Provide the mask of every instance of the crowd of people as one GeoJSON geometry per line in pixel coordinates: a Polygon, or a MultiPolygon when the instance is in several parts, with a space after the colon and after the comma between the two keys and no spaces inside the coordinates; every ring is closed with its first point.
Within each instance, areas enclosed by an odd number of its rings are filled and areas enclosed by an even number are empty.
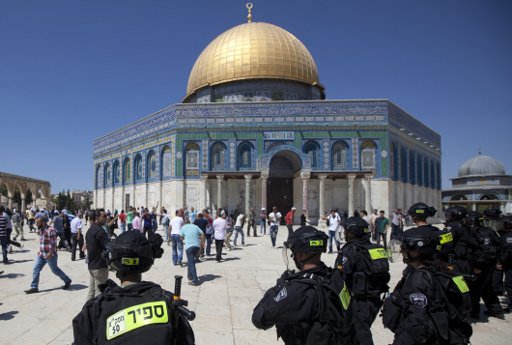
{"type": "MultiPolygon", "coordinates": [[[[257,216],[253,208],[246,213],[222,209],[197,211],[193,208],[178,208],[171,217],[165,208],[129,208],[120,212],[101,209],[72,213],[65,210],[9,210],[0,205],[0,236],[4,264],[10,264],[8,257],[10,246],[23,245],[15,239],[25,240],[23,229],[24,223],[40,237],[30,288],[24,293],[37,294],[41,271],[46,264],[63,281],[65,290],[71,287],[71,278],[58,267],[58,250],[71,251],[71,261],[83,259],[87,262],[90,279],[87,301],[101,300],[106,290],[122,295],[129,284],[144,285],[140,277],[162,253],[160,246],[164,241],[171,248],[173,265],[182,266],[185,257],[189,284],[194,287],[201,284],[195,264],[212,255],[218,263],[223,261],[223,251],[245,245],[246,237],[257,236],[266,235],[268,226],[271,247],[275,248],[279,226],[283,220],[288,231],[284,248],[286,269],[276,285],[267,292],[255,308],[251,319],[255,326],[265,330],[275,325],[279,337],[287,344],[373,344],[371,326],[382,309],[383,324],[395,334],[393,345],[412,344],[469,344],[472,333],[472,323],[484,320],[479,306],[482,299],[486,308],[483,315],[500,319],[512,308],[512,215],[502,216],[499,210],[491,208],[481,214],[455,205],[445,211],[446,222],[443,227],[433,226],[426,220],[436,214],[435,208],[419,202],[409,208],[405,218],[401,210],[394,211],[389,220],[383,211],[374,210],[370,216],[364,209],[349,216],[334,209],[324,217],[326,232],[309,225],[306,209],[300,216],[300,228],[294,229],[296,208],[292,207],[284,216],[275,206],[268,214],[263,207],[257,216]],[[403,259],[407,266],[399,283],[389,292],[390,273],[386,244],[389,227],[391,238],[400,242],[403,259]],[[338,254],[331,267],[323,262],[320,256],[326,252],[338,254]],[[109,268],[116,270],[121,286],[108,280],[109,268]],[[502,307],[498,295],[508,295],[508,308],[502,307]],[[413,228],[403,229],[408,221],[414,224],[413,228]],[[164,239],[157,233],[160,225],[163,231],[164,239]]],[[[96,304],[87,303],[84,310],[95,309],[96,304]]],[[[190,341],[190,326],[185,322],[190,341]]],[[[83,315],[74,320],[85,320],[83,315]]],[[[115,329],[110,336],[117,337],[115,329]]],[[[136,293],[145,294],[143,289],[136,293]]]]}

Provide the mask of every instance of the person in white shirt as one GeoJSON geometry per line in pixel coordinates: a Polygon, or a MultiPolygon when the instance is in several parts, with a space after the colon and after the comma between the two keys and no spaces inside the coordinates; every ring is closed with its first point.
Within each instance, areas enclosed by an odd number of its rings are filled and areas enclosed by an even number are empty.
{"type": "Polygon", "coordinates": [[[276,240],[278,232],[278,228],[281,221],[282,216],[280,212],[278,210],[276,206],[272,207],[272,211],[268,216],[268,220],[270,227],[270,235],[272,244],[272,248],[276,249],[275,248],[276,244],[276,240]]]}
{"type": "Polygon", "coordinates": [[[379,217],[377,209],[374,209],[372,214],[370,216],[370,221],[369,223],[373,241],[376,241],[377,237],[377,234],[375,220],[379,217]]]}
{"type": "Polygon", "coordinates": [[[328,253],[332,253],[333,252],[332,248],[332,244],[333,240],[336,242],[336,246],[338,247],[338,243],[337,238],[336,236],[338,231],[340,231],[340,227],[341,219],[337,212],[333,209],[327,219],[328,223],[329,239],[329,249],[328,253]]]}
{"type": "MultiPolygon", "coordinates": [[[[182,264],[183,254],[183,243],[180,237],[180,231],[184,224],[184,220],[182,214],[180,210],[176,210],[176,216],[171,219],[169,226],[171,237],[170,241],[172,242],[172,258],[174,266],[182,264]]],[[[169,244],[169,240],[167,243],[169,244]]]]}
{"type": "Polygon", "coordinates": [[[243,213],[240,213],[237,218],[235,224],[234,231],[235,229],[235,236],[233,242],[233,246],[236,246],[237,244],[238,235],[240,234],[241,236],[241,242],[244,247],[245,245],[245,237],[243,230],[244,220],[245,218],[243,213]]]}
{"type": "Polygon", "coordinates": [[[76,250],[78,244],[79,252],[79,258],[81,259],[85,258],[85,254],[83,250],[84,238],[82,232],[82,216],[80,212],[77,217],[73,218],[70,224],[71,232],[71,260],[74,261],[76,260],[76,250]]]}
{"type": "Polygon", "coordinates": [[[216,249],[216,261],[219,262],[222,260],[221,253],[222,255],[222,250],[224,242],[226,235],[226,226],[227,228],[226,214],[222,212],[222,215],[216,218],[213,222],[212,227],[213,225],[215,243],[216,249]]]}

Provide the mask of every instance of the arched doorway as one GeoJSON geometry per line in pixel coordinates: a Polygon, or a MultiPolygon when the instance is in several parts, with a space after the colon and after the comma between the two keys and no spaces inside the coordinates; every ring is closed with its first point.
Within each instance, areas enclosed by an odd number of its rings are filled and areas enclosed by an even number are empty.
{"type": "Polygon", "coordinates": [[[282,151],[275,154],[272,158],[269,165],[269,177],[267,181],[267,210],[270,212],[273,206],[276,206],[283,216],[281,221],[284,222],[284,215],[290,210],[293,205],[294,196],[293,195],[293,179],[295,175],[302,168],[302,163],[299,157],[295,153],[288,151],[282,151]]]}

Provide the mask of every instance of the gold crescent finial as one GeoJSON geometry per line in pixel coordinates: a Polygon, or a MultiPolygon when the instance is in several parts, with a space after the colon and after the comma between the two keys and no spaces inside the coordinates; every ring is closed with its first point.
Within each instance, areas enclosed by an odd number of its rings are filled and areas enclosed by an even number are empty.
{"type": "Polygon", "coordinates": [[[252,15],[251,11],[253,7],[253,4],[249,2],[249,3],[246,4],[246,7],[248,11],[248,15],[247,17],[248,23],[251,23],[252,21],[252,15]]]}

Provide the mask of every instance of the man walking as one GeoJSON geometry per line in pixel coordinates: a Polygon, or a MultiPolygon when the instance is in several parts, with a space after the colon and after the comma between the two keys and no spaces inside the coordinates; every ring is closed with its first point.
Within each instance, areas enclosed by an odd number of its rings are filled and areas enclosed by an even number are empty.
{"type": "Polygon", "coordinates": [[[37,227],[39,232],[39,247],[33,271],[33,277],[30,289],[24,291],[26,294],[30,294],[39,292],[38,288],[41,271],[46,264],[48,264],[52,272],[60,278],[64,283],[62,289],[67,290],[71,284],[71,279],[57,266],[58,257],[56,245],[56,233],[54,229],[48,225],[48,216],[43,213],[38,213],[35,218],[37,227]]]}
{"type": "Polygon", "coordinates": [[[101,284],[105,284],[108,278],[108,267],[105,258],[101,255],[106,249],[107,245],[110,240],[107,229],[105,227],[107,219],[107,216],[104,209],[98,209],[92,213],[92,224],[86,234],[86,245],[88,253],[88,267],[90,275],[89,292],[88,290],[87,300],[90,300],[100,294],[99,285],[101,284]]]}
{"type": "MultiPolygon", "coordinates": [[[[222,259],[221,255],[224,242],[226,235],[226,228],[227,224],[225,211],[222,215],[217,217],[213,223],[214,236],[216,249],[216,262],[220,262],[222,259]]],[[[236,234],[235,238],[234,242],[236,242],[236,234]]],[[[242,234],[243,237],[243,230],[241,230],[242,234]]]]}
{"type": "Polygon", "coordinates": [[[256,237],[257,237],[257,233],[255,221],[256,219],[256,217],[253,206],[252,208],[251,206],[250,209],[248,213],[246,218],[247,220],[247,236],[250,237],[250,232],[251,226],[253,229],[253,236],[256,237]]]}
{"type": "Polygon", "coordinates": [[[188,279],[190,280],[189,285],[195,286],[199,285],[199,281],[197,275],[195,264],[197,254],[198,254],[200,249],[200,245],[204,237],[202,230],[198,226],[191,224],[187,221],[187,223],[181,228],[180,233],[180,238],[184,243],[186,250],[187,262],[188,272],[187,270],[188,279]]]}
{"type": "Polygon", "coordinates": [[[8,258],[7,256],[8,252],[8,248],[10,237],[10,235],[8,227],[8,218],[5,214],[4,211],[5,211],[4,207],[0,204],[0,242],[2,247],[3,259],[3,264],[9,264],[8,258]]]}
{"type": "MultiPolygon", "coordinates": [[[[182,214],[180,210],[175,210],[175,216],[170,222],[170,227],[169,225],[170,230],[172,246],[172,258],[174,266],[182,264],[183,254],[183,243],[180,237],[180,231],[184,224],[184,220],[182,214]]],[[[169,244],[169,240],[167,243],[169,244]]]]}
{"type": "Polygon", "coordinates": [[[18,236],[21,236],[21,241],[25,241],[23,230],[23,218],[21,214],[15,209],[14,208],[13,213],[13,214],[11,218],[11,223],[12,221],[13,228],[16,233],[16,234],[12,240],[16,241],[18,236]]]}
{"type": "Polygon", "coordinates": [[[294,208],[293,206],[290,211],[286,214],[285,219],[286,226],[288,230],[288,236],[291,236],[293,233],[293,225],[294,217],[296,210],[295,206],[294,208]]]}
{"type": "Polygon", "coordinates": [[[381,241],[381,237],[383,241],[383,247],[387,249],[387,228],[389,224],[389,220],[384,216],[386,211],[382,210],[380,211],[380,215],[375,221],[376,230],[377,238],[377,245],[380,245],[381,241]]]}
{"type": "Polygon", "coordinates": [[[276,244],[276,240],[278,232],[278,228],[281,220],[282,215],[281,214],[278,210],[276,206],[272,207],[272,211],[268,216],[268,220],[270,227],[270,236],[273,250],[274,249],[275,249],[276,244]]]}
{"type": "Polygon", "coordinates": [[[79,254],[79,258],[81,259],[85,258],[85,254],[83,251],[83,247],[84,241],[82,231],[82,215],[80,212],[77,217],[73,218],[71,222],[71,240],[72,244],[71,249],[71,260],[74,261],[76,260],[76,250],[78,244],[79,254]]]}
{"type": "Polygon", "coordinates": [[[240,213],[237,217],[235,224],[235,235],[233,243],[233,247],[237,245],[238,236],[240,233],[241,237],[241,242],[244,247],[245,245],[245,241],[243,229],[244,222],[245,218],[243,213],[240,213]]]}

